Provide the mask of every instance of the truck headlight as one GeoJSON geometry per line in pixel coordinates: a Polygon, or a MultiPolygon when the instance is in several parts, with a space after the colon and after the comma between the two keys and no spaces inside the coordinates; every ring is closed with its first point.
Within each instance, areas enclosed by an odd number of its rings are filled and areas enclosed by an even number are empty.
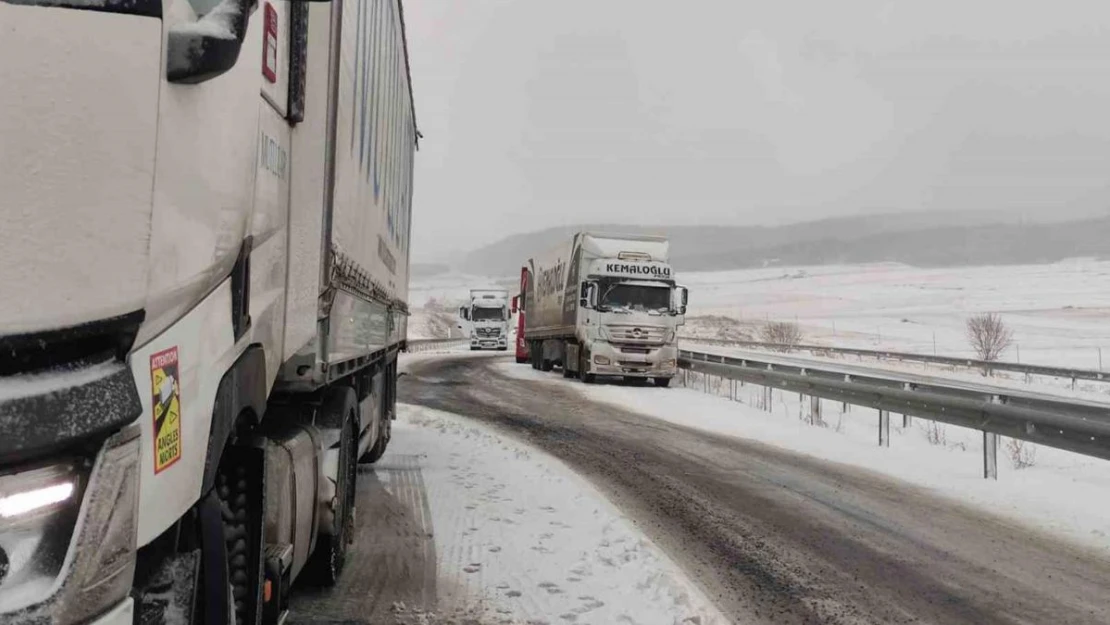
{"type": "Polygon", "coordinates": [[[0,547],[7,562],[6,570],[0,570],[0,622],[47,622],[64,624],[84,622],[104,612],[128,598],[135,571],[139,467],[139,427],[133,424],[107,439],[87,477],[76,462],[0,475],[0,547]]]}
{"type": "Polygon", "coordinates": [[[65,463],[11,472],[0,476],[0,612],[15,611],[46,599],[62,568],[80,509],[80,481],[74,463],[65,463]]]}
{"type": "Polygon", "coordinates": [[[672,369],[676,367],[676,360],[672,359],[658,361],[657,365],[659,368],[668,369],[672,369]]]}
{"type": "Polygon", "coordinates": [[[607,356],[599,355],[594,354],[593,359],[593,363],[600,365],[610,365],[610,360],[607,356]]]}

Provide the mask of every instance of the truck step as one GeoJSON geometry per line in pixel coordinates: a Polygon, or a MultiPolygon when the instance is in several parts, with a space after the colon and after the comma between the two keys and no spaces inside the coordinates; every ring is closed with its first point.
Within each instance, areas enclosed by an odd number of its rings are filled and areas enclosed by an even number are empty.
{"type": "Polygon", "coordinates": [[[279,543],[275,544],[267,543],[263,549],[265,576],[263,595],[263,625],[283,625],[289,616],[289,594],[292,582],[291,573],[294,552],[292,544],[279,543]]]}

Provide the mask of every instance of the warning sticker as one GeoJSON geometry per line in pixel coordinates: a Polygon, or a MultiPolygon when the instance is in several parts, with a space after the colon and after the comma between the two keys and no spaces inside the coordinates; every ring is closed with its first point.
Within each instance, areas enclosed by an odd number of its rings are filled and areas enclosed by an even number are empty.
{"type": "Polygon", "coordinates": [[[176,346],[151,355],[151,364],[154,446],[154,470],[156,474],[170,466],[180,459],[182,453],[181,434],[181,414],[178,351],[176,346]]]}

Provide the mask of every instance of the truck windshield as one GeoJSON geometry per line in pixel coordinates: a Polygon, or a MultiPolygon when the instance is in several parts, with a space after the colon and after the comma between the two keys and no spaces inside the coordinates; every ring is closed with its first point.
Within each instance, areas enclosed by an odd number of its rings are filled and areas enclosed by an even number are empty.
{"type": "Polygon", "coordinates": [[[616,283],[609,285],[601,285],[602,296],[600,301],[601,309],[616,312],[645,312],[659,314],[667,313],[670,308],[670,288],[665,286],[651,286],[616,283]]]}
{"type": "Polygon", "coordinates": [[[472,313],[472,319],[475,321],[504,321],[504,312],[503,308],[488,308],[474,307],[472,313]]]}

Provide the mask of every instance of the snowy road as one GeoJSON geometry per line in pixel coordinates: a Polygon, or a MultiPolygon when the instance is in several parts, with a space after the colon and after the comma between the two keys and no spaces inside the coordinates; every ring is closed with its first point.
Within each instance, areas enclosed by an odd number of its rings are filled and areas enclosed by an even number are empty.
{"type": "Polygon", "coordinates": [[[1110,562],[1077,548],[874,473],[816,459],[744,439],[701,432],[588,401],[564,385],[506,378],[498,373],[493,359],[460,358],[418,362],[401,382],[401,401],[461,414],[493,426],[556,456],[591,480],[658,545],[704,588],[720,609],[740,623],[1110,623],[1110,602],[1104,598],[1110,583],[1110,562]]]}

